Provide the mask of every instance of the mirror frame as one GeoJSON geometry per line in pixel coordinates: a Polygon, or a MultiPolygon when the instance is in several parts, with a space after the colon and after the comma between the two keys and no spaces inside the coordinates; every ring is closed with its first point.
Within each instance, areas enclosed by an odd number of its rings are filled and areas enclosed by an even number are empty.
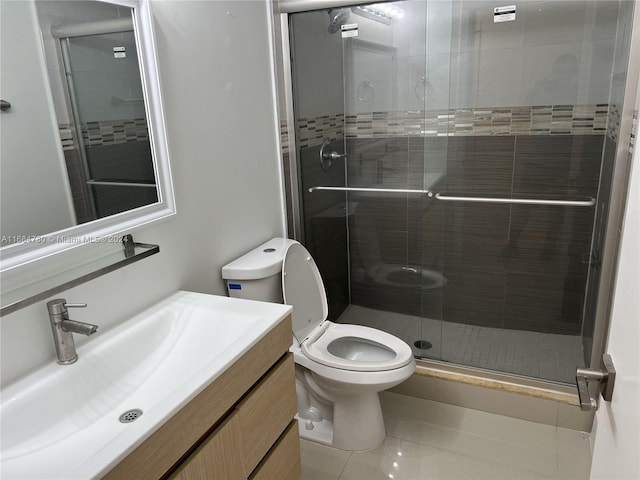
{"type": "Polygon", "coordinates": [[[163,101],[157,64],[156,42],[150,0],[95,0],[102,2],[132,8],[134,31],[143,91],[149,136],[157,188],[158,202],[36,237],[27,241],[6,246],[0,249],[0,273],[15,272],[23,267],[83,245],[94,243],[113,243],[113,237],[135,231],[151,223],[174,215],[176,211],[164,115],[163,101]]]}

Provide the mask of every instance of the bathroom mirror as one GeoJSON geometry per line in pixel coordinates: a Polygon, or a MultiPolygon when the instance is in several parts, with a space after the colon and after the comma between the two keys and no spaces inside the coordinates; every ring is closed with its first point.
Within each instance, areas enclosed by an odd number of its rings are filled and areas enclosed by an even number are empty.
{"type": "Polygon", "coordinates": [[[4,281],[11,272],[58,253],[66,252],[80,245],[95,244],[96,255],[102,254],[98,244],[119,243],[119,235],[173,214],[175,210],[150,3],[146,0],[72,0],[27,0],[19,2],[2,2],[1,28],[2,54],[1,77],[3,107],[1,114],[1,166],[0,267],[4,281]]]}

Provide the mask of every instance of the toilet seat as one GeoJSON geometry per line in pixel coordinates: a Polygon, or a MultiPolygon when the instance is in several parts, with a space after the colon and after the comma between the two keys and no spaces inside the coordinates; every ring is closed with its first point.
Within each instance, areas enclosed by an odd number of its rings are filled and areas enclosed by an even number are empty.
{"type": "Polygon", "coordinates": [[[288,246],[284,256],[282,271],[282,289],[285,303],[293,306],[292,318],[293,332],[300,345],[302,353],[310,360],[329,367],[342,370],[367,372],[393,370],[408,365],[413,359],[411,348],[404,342],[395,336],[379,330],[358,325],[336,324],[326,320],[328,313],[328,305],[325,291],[318,268],[310,254],[301,244],[294,242],[288,246]]]}
{"type": "Polygon", "coordinates": [[[303,353],[310,359],[321,364],[338,369],[354,371],[384,371],[398,369],[410,363],[413,358],[412,350],[405,342],[394,336],[385,332],[364,326],[347,324],[337,324],[327,321],[317,328],[325,331],[318,337],[312,333],[300,346],[303,353]]]}

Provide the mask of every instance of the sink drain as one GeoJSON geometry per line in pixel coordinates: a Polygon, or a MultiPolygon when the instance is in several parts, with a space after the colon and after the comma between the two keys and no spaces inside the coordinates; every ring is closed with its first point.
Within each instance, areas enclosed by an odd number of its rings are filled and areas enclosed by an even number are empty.
{"type": "Polygon", "coordinates": [[[416,348],[424,350],[431,349],[433,345],[432,344],[431,342],[424,340],[418,340],[413,343],[416,348]]]}
{"type": "Polygon", "coordinates": [[[143,414],[143,411],[139,409],[133,409],[128,411],[127,411],[120,415],[119,420],[122,423],[130,423],[134,421],[138,418],[143,414]]]}

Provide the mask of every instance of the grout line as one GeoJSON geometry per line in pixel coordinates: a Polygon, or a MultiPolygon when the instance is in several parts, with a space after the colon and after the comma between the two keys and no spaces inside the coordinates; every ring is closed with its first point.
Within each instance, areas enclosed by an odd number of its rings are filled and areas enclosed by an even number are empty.
{"type": "Polygon", "coordinates": [[[351,451],[341,470],[336,478],[336,480],[340,480],[341,479],[343,474],[353,455],[353,452],[351,451]]]}

